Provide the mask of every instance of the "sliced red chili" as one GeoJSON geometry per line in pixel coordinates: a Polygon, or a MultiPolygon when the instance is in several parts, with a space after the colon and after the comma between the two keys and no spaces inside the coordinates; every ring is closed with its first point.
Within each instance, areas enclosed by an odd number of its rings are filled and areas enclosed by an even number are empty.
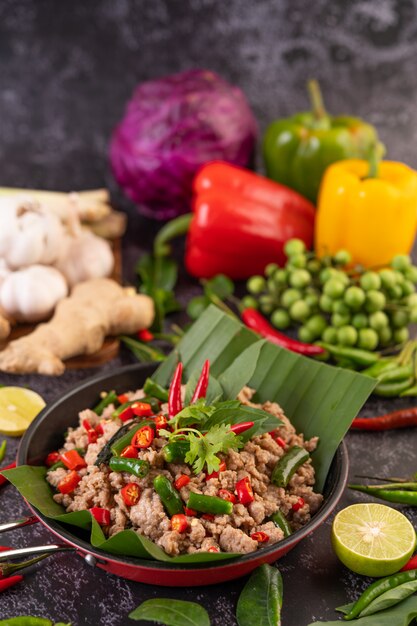
{"type": "Polygon", "coordinates": [[[154,431],[151,426],[145,425],[135,432],[132,438],[131,443],[132,446],[142,449],[147,448],[151,445],[154,438],[154,431]]]}
{"type": "Polygon", "coordinates": [[[240,503],[245,505],[250,503],[254,501],[254,496],[252,486],[249,477],[245,477],[236,483],[236,490],[238,498],[240,503]]]}
{"type": "Polygon", "coordinates": [[[121,451],[120,456],[126,458],[138,458],[138,454],[137,450],[134,446],[130,445],[128,445],[121,451]]]}
{"type": "Polygon", "coordinates": [[[133,418],[134,416],[134,414],[131,406],[127,406],[122,412],[118,414],[119,419],[123,422],[125,422],[133,418]]]}
{"type": "Polygon", "coordinates": [[[104,433],[103,423],[101,421],[96,427],[95,429],[98,434],[99,435],[103,435],[104,433]]]}
{"type": "Polygon", "coordinates": [[[168,421],[165,415],[161,414],[160,415],[156,415],[154,419],[155,421],[156,430],[162,429],[163,428],[167,428],[168,424],[168,421]]]}
{"type": "Polygon", "coordinates": [[[132,506],[136,505],[140,498],[140,490],[139,486],[135,483],[128,483],[122,488],[120,492],[124,502],[126,506],[132,506]]]}
{"type": "Polygon", "coordinates": [[[264,543],[268,541],[269,539],[269,535],[266,533],[262,531],[257,531],[259,532],[255,532],[250,535],[251,538],[259,543],[264,543]]]}
{"type": "Polygon", "coordinates": [[[77,450],[74,449],[63,452],[60,459],[68,469],[73,470],[78,470],[87,467],[87,465],[83,457],[79,454],[77,450]]]}
{"type": "Polygon", "coordinates": [[[197,515],[197,512],[193,509],[189,509],[191,508],[184,507],[184,511],[186,515],[186,516],[193,517],[197,515]]]}
{"type": "Polygon", "coordinates": [[[214,546],[210,546],[207,551],[208,552],[216,553],[220,552],[220,549],[218,547],[214,546]]]}
{"type": "Polygon", "coordinates": [[[57,488],[60,493],[64,494],[68,494],[73,492],[81,480],[81,478],[78,473],[74,470],[69,473],[58,483],[57,488]]]}
{"type": "Polygon", "coordinates": [[[202,518],[208,521],[214,521],[215,517],[215,515],[214,514],[206,513],[202,515],[202,518]]]}
{"type": "Polygon", "coordinates": [[[129,398],[127,394],[121,394],[117,396],[117,398],[120,404],[124,404],[128,402],[129,402],[129,398]]]}
{"type": "Polygon", "coordinates": [[[155,338],[154,337],[153,333],[147,329],[142,329],[137,332],[137,336],[139,340],[146,343],[151,341],[155,338]]]}
{"type": "Polygon", "coordinates": [[[132,403],[131,408],[133,412],[136,416],[148,417],[153,415],[153,412],[150,404],[145,402],[137,401],[137,402],[132,403]]]}
{"type": "Polygon", "coordinates": [[[184,474],[182,474],[175,480],[174,485],[177,490],[181,490],[180,489],[188,484],[189,484],[190,480],[191,480],[189,476],[184,474]]]}
{"type": "Polygon", "coordinates": [[[59,461],[60,461],[60,454],[56,451],[54,451],[49,453],[45,459],[45,466],[50,467],[59,461]]]}
{"type": "Polygon", "coordinates": [[[187,530],[188,526],[188,522],[185,515],[183,514],[176,514],[172,516],[171,521],[171,529],[178,532],[179,533],[183,533],[187,530]]]}
{"type": "Polygon", "coordinates": [[[82,425],[86,431],[87,433],[88,439],[88,443],[95,443],[97,440],[99,435],[97,431],[86,418],[84,421],[83,419],[82,425]]]}
{"type": "Polygon", "coordinates": [[[286,442],[279,436],[275,438],[275,441],[281,448],[285,449],[286,447],[286,442]]]}
{"type": "Polygon", "coordinates": [[[227,467],[225,462],[223,459],[220,463],[218,471],[213,472],[210,474],[206,475],[206,481],[212,479],[212,478],[216,478],[218,477],[220,472],[226,471],[227,467]]]}
{"type": "Polygon", "coordinates": [[[305,503],[304,499],[301,497],[299,497],[297,501],[291,506],[292,510],[296,512],[297,511],[304,507],[305,503]]]}
{"type": "Polygon", "coordinates": [[[235,495],[230,491],[226,489],[220,489],[218,493],[219,497],[223,499],[233,503],[234,504],[238,501],[235,495]]]}
{"type": "Polygon", "coordinates": [[[109,525],[111,521],[111,517],[110,510],[104,508],[98,507],[93,507],[89,509],[90,512],[99,524],[103,526],[109,525]]]}

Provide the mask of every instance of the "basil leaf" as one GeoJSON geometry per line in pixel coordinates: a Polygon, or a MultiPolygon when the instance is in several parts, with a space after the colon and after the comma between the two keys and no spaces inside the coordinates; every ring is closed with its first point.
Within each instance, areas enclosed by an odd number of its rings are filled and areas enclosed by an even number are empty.
{"type": "Polygon", "coordinates": [[[397,604],[417,591],[417,581],[415,580],[400,585],[380,595],[365,608],[358,616],[361,617],[379,612],[397,604]]]}
{"type": "Polygon", "coordinates": [[[281,622],[281,612],[283,591],[281,574],[275,567],[264,564],[253,572],[242,591],[238,600],[236,616],[239,626],[276,626],[280,626],[281,622]]]}
{"type": "MultiPolygon", "coordinates": [[[[356,626],[409,626],[417,616],[417,596],[410,596],[399,604],[373,615],[361,617],[352,621],[356,626]]],[[[339,621],[319,621],[311,623],[307,626],[318,626],[322,625],[331,626],[340,626],[343,622],[339,621]]],[[[347,607],[340,607],[339,610],[344,609],[347,607]]]]}
{"type": "Polygon", "coordinates": [[[202,606],[194,602],[166,599],[160,599],[156,598],[144,602],[129,614],[129,618],[136,620],[153,621],[168,626],[210,626],[210,620],[207,612],[202,606]]]}
{"type": "Polygon", "coordinates": [[[233,295],[234,291],[234,285],[231,279],[223,274],[218,274],[209,280],[205,280],[201,281],[203,285],[205,294],[209,300],[213,295],[223,300],[233,295]]]}
{"type": "Polygon", "coordinates": [[[188,315],[192,320],[196,320],[205,310],[210,304],[210,300],[206,296],[202,295],[203,296],[196,296],[189,301],[186,308],[186,311],[188,315]]]}

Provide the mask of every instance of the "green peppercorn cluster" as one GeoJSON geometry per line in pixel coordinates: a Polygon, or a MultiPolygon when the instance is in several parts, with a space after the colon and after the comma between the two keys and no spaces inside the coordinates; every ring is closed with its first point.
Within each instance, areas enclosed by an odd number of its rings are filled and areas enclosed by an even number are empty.
{"type": "Polygon", "coordinates": [[[284,268],[271,263],[266,267],[264,276],[253,276],[247,282],[248,295],[242,300],[245,306],[258,308],[271,319],[271,323],[278,329],[284,330],[296,324],[299,340],[309,343],[320,340],[330,344],[336,344],[370,350],[402,343],[409,338],[408,324],[417,322],[417,295],[415,288],[417,281],[417,267],[413,265],[408,255],[398,255],[393,258],[389,267],[378,270],[367,270],[361,267],[348,268],[351,260],[349,252],[341,249],[333,256],[318,258],[311,252],[306,251],[304,243],[299,238],[287,241],[284,249],[288,259],[284,268]]]}

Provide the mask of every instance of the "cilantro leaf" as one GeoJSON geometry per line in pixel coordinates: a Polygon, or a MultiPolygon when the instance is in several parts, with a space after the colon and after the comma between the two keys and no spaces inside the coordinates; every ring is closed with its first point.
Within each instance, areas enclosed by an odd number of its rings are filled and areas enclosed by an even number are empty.
{"type": "Polygon", "coordinates": [[[190,449],[185,458],[186,462],[192,465],[196,474],[200,473],[206,464],[208,474],[218,470],[220,465],[220,458],[216,455],[220,452],[226,452],[230,449],[238,449],[243,445],[240,437],[236,436],[230,429],[230,426],[225,424],[214,425],[204,436],[198,436],[193,433],[189,433],[187,437],[190,443],[190,449]]]}

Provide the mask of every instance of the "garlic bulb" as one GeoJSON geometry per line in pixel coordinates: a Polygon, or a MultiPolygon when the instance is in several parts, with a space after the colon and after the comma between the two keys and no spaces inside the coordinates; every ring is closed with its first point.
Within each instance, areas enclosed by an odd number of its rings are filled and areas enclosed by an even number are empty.
{"type": "Polygon", "coordinates": [[[8,315],[18,321],[27,322],[36,322],[44,319],[51,315],[58,301],[67,295],[68,289],[65,279],[59,271],[54,268],[41,265],[31,265],[33,266],[8,274],[4,279],[0,289],[0,305],[8,315]]]}
{"type": "Polygon", "coordinates": [[[109,243],[103,239],[86,230],[82,229],[73,236],[66,236],[60,258],[54,265],[65,277],[68,283],[71,287],[80,282],[94,278],[102,278],[107,277],[111,274],[114,264],[114,258],[109,243]]]}

